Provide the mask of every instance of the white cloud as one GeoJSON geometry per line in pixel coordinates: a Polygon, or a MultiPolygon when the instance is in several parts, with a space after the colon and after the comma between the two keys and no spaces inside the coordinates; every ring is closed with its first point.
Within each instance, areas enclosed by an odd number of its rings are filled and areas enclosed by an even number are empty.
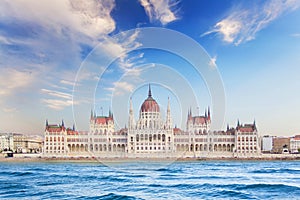
{"type": "Polygon", "coordinates": [[[156,21],[161,21],[159,22],[163,25],[165,25],[178,19],[179,19],[178,15],[175,10],[178,3],[178,1],[173,0],[140,0],[141,5],[144,7],[145,11],[149,18],[151,22],[156,21]]]}
{"type": "Polygon", "coordinates": [[[61,80],[60,83],[66,85],[70,86],[74,86],[74,82],[72,81],[65,80],[61,80]]]}
{"type": "Polygon", "coordinates": [[[17,0],[13,1],[8,0],[6,1],[1,1],[0,12],[4,18],[10,16],[23,21],[33,22],[37,23],[48,30],[52,30],[51,34],[65,34],[64,29],[69,33],[78,32],[95,39],[104,34],[107,34],[111,32],[115,29],[115,23],[110,14],[115,5],[114,1],[110,0],[95,1],[74,0],[70,1],[66,0],[45,0],[41,1],[31,0],[17,0]]]}
{"type": "Polygon", "coordinates": [[[119,81],[121,82],[114,82],[113,85],[115,87],[110,88],[106,88],[106,90],[112,91],[114,95],[119,96],[120,96],[127,92],[132,92],[134,88],[135,87],[131,84],[127,82],[123,82],[119,81]]]}
{"type": "Polygon", "coordinates": [[[216,57],[216,55],[210,59],[209,66],[213,68],[217,67],[216,66],[217,55],[216,57]]]}
{"type": "Polygon", "coordinates": [[[11,43],[8,38],[0,35],[0,44],[10,45],[11,43]]]}
{"type": "Polygon", "coordinates": [[[58,97],[64,99],[70,100],[72,99],[72,95],[67,93],[57,91],[45,89],[41,89],[41,92],[47,94],[51,96],[58,97]]]}
{"type": "Polygon", "coordinates": [[[0,96],[5,97],[21,92],[22,92],[34,83],[36,79],[36,73],[29,70],[19,70],[11,68],[4,68],[0,69],[0,96]]]}
{"type": "Polygon", "coordinates": [[[253,6],[249,9],[238,9],[231,11],[229,15],[220,21],[216,23],[213,29],[208,31],[201,36],[204,36],[213,33],[217,33],[221,35],[223,40],[228,43],[233,43],[236,45],[255,39],[257,32],[264,28],[284,13],[290,11],[297,9],[300,5],[300,1],[296,0],[272,0],[270,1],[265,1],[263,5],[259,5],[253,6]]]}
{"type": "Polygon", "coordinates": [[[68,100],[52,99],[42,99],[43,103],[46,103],[46,106],[53,109],[57,110],[61,110],[65,108],[66,107],[73,105],[73,101],[72,100],[68,100]]]}

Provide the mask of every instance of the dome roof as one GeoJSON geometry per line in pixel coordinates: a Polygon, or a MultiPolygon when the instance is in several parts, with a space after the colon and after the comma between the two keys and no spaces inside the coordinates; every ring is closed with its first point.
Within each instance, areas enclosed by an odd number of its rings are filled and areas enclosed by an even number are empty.
{"type": "Polygon", "coordinates": [[[161,111],[159,109],[159,105],[157,103],[152,97],[150,85],[149,84],[149,88],[148,97],[143,103],[141,107],[141,112],[157,112],[161,111]]]}

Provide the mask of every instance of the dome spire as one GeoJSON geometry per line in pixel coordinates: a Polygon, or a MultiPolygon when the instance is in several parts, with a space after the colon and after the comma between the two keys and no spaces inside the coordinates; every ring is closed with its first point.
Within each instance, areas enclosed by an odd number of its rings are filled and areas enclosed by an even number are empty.
{"type": "Polygon", "coordinates": [[[152,97],[151,88],[150,83],[149,86],[148,97],[152,97]]]}

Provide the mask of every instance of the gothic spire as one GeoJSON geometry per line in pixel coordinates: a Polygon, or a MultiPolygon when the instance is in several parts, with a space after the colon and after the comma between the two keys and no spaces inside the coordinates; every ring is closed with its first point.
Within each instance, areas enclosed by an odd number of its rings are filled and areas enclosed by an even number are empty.
{"type": "Polygon", "coordinates": [[[48,120],[46,118],[46,127],[48,127],[48,120]]]}
{"type": "Polygon", "coordinates": [[[62,118],[62,121],[61,126],[64,127],[64,122],[62,118]]]}
{"type": "Polygon", "coordinates": [[[148,97],[152,97],[151,88],[150,84],[149,84],[148,97]]]}
{"type": "Polygon", "coordinates": [[[131,96],[130,99],[130,110],[129,108],[130,113],[133,112],[132,98],[131,96]]]}
{"type": "Polygon", "coordinates": [[[168,96],[168,103],[167,112],[170,112],[170,101],[168,96]]]}
{"type": "Polygon", "coordinates": [[[109,110],[109,117],[112,117],[112,113],[110,107],[109,110]]]}

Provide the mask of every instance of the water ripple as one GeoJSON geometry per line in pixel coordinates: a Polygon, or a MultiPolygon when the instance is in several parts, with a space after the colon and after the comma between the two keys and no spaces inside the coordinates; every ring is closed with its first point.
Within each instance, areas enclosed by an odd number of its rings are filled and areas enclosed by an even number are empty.
{"type": "Polygon", "coordinates": [[[197,162],[176,162],[166,167],[158,169],[154,169],[148,166],[147,163],[127,163],[122,166],[119,166],[121,170],[94,163],[0,163],[0,198],[3,199],[299,199],[300,195],[300,162],[286,161],[282,162],[262,161],[258,162],[218,161],[220,162],[204,161],[197,162]]]}

